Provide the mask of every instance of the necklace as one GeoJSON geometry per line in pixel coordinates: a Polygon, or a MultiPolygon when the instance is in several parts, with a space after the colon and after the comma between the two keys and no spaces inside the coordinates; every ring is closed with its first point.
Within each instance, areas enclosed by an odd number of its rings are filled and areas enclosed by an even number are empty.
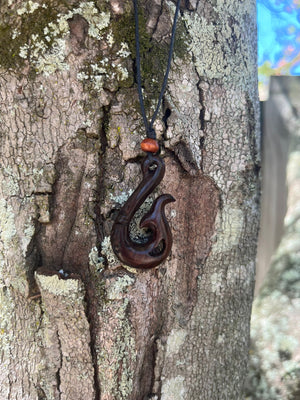
{"type": "Polygon", "coordinates": [[[142,244],[133,241],[130,237],[129,228],[130,222],[136,212],[146,199],[163,179],[165,171],[165,165],[163,159],[158,155],[159,149],[159,145],[156,139],[156,133],[153,127],[155,121],[166,89],[172,58],[174,48],[176,25],[178,19],[180,0],[177,1],[172,30],[168,61],[157,105],[149,123],[145,111],[142,89],[140,59],[140,47],[138,13],[138,9],[137,0],[133,0],[134,4],[135,28],[136,56],[137,80],[138,92],[140,105],[147,136],[141,143],[141,149],[148,153],[142,162],[142,168],[143,178],[139,185],[121,209],[113,225],[111,235],[111,241],[112,247],[116,255],[124,264],[135,268],[148,269],[157,266],[167,258],[171,250],[172,244],[172,234],[164,212],[165,205],[176,200],[169,194],[164,194],[158,197],[153,203],[151,208],[142,218],[140,224],[140,228],[147,228],[150,232],[147,242],[142,244]]]}

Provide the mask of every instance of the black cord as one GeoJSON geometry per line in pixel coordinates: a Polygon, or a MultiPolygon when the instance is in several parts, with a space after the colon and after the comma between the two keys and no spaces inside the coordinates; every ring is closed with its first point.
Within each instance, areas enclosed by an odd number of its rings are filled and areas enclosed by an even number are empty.
{"type": "Polygon", "coordinates": [[[153,127],[154,122],[157,116],[167,84],[169,72],[171,67],[172,58],[174,47],[176,27],[179,12],[180,0],[177,0],[176,10],[175,12],[172,29],[171,40],[169,49],[169,53],[167,66],[161,90],[156,108],[150,122],[148,122],[145,109],[142,91],[141,75],[140,56],[140,41],[139,32],[138,9],[137,0],[133,0],[134,4],[135,26],[136,57],[137,79],[138,90],[140,106],[147,135],[148,138],[156,139],[156,133],[153,127]]]}

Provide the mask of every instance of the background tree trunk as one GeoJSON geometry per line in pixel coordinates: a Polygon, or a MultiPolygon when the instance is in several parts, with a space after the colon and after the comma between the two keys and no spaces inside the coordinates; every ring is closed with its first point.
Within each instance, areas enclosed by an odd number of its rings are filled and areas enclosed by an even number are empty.
{"type": "MultiPolygon", "coordinates": [[[[247,365],[250,314],[252,298],[258,222],[259,139],[256,64],[255,1],[183,1],[177,34],[174,61],[161,113],[156,125],[166,166],[166,175],[157,192],[172,193],[177,201],[166,208],[174,239],[172,254],[164,264],[150,271],[136,271],[121,265],[111,251],[109,236],[112,224],[117,212],[141,178],[139,145],[144,131],[142,125],[134,76],[135,64],[133,11],[131,1],[105,0],[85,2],[49,0],[42,2],[9,0],[1,3],[0,46],[1,157],[0,180],[1,352],[0,399],[31,400],[128,399],[195,400],[240,399],[247,365]]],[[[167,56],[174,6],[172,1],[147,0],[140,3],[140,14],[144,92],[149,115],[156,102],[167,56]]]]}
{"type": "MultiPolygon", "coordinates": [[[[271,267],[261,288],[253,304],[253,309],[251,329],[251,348],[250,365],[246,389],[246,399],[251,400],[297,400],[300,396],[300,326],[299,322],[300,304],[300,267],[300,237],[299,233],[300,201],[300,109],[299,93],[300,85],[299,77],[271,77],[271,100],[280,121],[278,133],[284,134],[289,150],[276,163],[282,163],[287,157],[286,180],[288,189],[287,206],[287,211],[284,221],[284,232],[279,245],[272,258],[271,267]]],[[[276,160],[272,160],[273,168],[276,160]]],[[[280,217],[280,209],[277,217],[280,217]]],[[[284,186],[285,181],[280,184],[284,186]]]]}
{"type": "MultiPolygon", "coordinates": [[[[255,294],[258,294],[267,273],[270,267],[271,259],[275,252],[283,235],[284,227],[284,219],[286,212],[287,195],[286,178],[286,169],[288,160],[290,144],[290,132],[291,128],[286,120],[286,112],[281,99],[284,95],[290,97],[292,91],[297,91],[297,78],[280,76],[280,77],[273,76],[270,80],[270,94],[268,100],[261,103],[262,117],[262,135],[263,139],[262,152],[262,183],[261,214],[257,256],[255,294]]],[[[295,93],[293,98],[298,98],[295,93]]],[[[290,102],[286,98],[285,103],[290,102]]]]}

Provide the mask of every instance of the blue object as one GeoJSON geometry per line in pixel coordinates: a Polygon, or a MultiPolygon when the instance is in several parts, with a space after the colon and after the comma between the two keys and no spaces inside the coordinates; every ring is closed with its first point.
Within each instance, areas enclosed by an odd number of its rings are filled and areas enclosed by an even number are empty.
{"type": "Polygon", "coordinates": [[[273,75],[300,75],[300,0],[257,0],[258,43],[258,60],[259,74],[268,76],[273,75]]]}

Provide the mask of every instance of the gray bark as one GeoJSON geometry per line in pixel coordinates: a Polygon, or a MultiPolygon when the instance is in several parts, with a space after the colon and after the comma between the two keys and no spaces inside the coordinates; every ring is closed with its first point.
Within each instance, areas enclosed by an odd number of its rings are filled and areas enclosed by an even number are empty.
{"type": "MultiPolygon", "coordinates": [[[[133,62],[134,58],[132,3],[117,0],[90,2],[55,2],[50,0],[45,3],[9,1],[0,5],[3,18],[0,28],[8,46],[0,48],[1,158],[0,179],[1,353],[0,396],[2,400],[48,399],[155,400],[240,399],[247,366],[249,331],[258,225],[259,171],[259,136],[256,65],[255,1],[191,1],[182,6],[173,66],[156,129],[161,140],[167,173],[156,194],[171,193],[177,199],[167,210],[174,241],[172,253],[164,264],[150,271],[137,271],[120,264],[111,251],[109,235],[115,215],[141,177],[139,161],[142,154],[139,148],[143,130],[134,78],[133,62]]],[[[141,32],[144,54],[143,71],[147,109],[151,114],[160,83],[162,62],[166,57],[174,9],[173,1],[141,1],[141,32]]]]}

